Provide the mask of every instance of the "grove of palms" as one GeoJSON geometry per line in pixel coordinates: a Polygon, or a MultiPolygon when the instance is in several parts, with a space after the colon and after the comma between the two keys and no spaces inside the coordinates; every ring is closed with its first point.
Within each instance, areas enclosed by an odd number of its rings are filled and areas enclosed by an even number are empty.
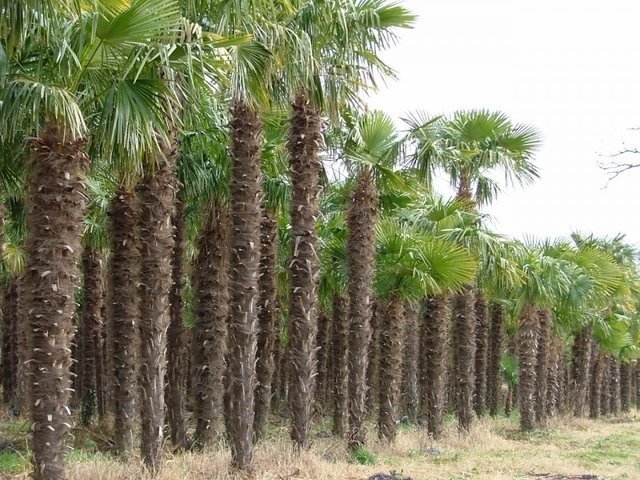
{"type": "Polygon", "coordinates": [[[400,424],[411,423],[433,441],[442,437],[447,413],[455,414],[461,436],[473,432],[475,417],[518,411],[521,430],[545,428],[550,418],[561,415],[598,417],[630,410],[638,401],[640,342],[640,274],[637,251],[617,232],[606,238],[577,233],[566,239],[517,241],[492,230],[482,209],[503,189],[529,184],[537,179],[536,155],[542,139],[536,129],[493,110],[465,110],[435,115],[412,112],[401,122],[366,106],[367,93],[395,74],[380,56],[416,18],[399,3],[383,0],[181,0],[1,1],[0,6],[0,190],[3,257],[1,350],[2,402],[13,414],[30,420],[33,475],[37,480],[67,478],[66,458],[76,429],[98,430],[109,438],[104,449],[126,462],[140,457],[151,475],[163,470],[167,452],[230,450],[232,470],[254,471],[254,445],[273,440],[273,427],[285,421],[296,453],[312,448],[316,426],[331,422],[331,434],[355,454],[373,440],[395,443],[400,424]],[[451,199],[436,189],[435,176],[445,174],[456,192],[451,199]]]}

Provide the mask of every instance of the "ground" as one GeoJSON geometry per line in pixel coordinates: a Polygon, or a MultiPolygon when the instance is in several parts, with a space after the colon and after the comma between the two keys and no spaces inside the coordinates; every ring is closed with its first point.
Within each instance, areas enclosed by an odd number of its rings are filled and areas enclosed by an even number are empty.
{"type": "MultiPolygon", "coordinates": [[[[547,429],[527,434],[519,433],[516,419],[484,419],[477,421],[471,434],[465,438],[457,437],[454,422],[449,421],[444,439],[439,442],[429,441],[421,430],[411,426],[402,426],[395,445],[386,445],[372,440],[369,449],[359,452],[356,458],[346,452],[342,443],[330,437],[322,427],[315,432],[314,444],[310,452],[295,453],[290,444],[286,425],[273,429],[269,440],[259,445],[255,453],[255,475],[248,477],[263,480],[303,480],[308,479],[378,480],[549,479],[604,479],[609,480],[640,479],[640,415],[596,421],[585,419],[561,418],[553,420],[547,429]]],[[[126,480],[150,478],[135,459],[122,463],[96,450],[101,441],[94,433],[85,431],[76,431],[74,443],[83,447],[69,451],[69,480],[126,480]]],[[[244,478],[237,473],[228,471],[229,455],[225,449],[213,448],[202,454],[167,454],[165,469],[155,478],[159,480],[218,480],[244,478]]],[[[0,422],[0,479],[27,479],[29,466],[24,444],[28,429],[28,421],[0,422]]]]}

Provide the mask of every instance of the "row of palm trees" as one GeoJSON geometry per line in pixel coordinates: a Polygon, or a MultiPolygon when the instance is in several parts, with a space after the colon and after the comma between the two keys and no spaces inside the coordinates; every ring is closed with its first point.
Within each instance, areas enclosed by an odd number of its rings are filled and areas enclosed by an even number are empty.
{"type": "Polygon", "coordinates": [[[627,365],[638,353],[636,253],[619,238],[603,240],[575,235],[573,240],[525,245],[491,233],[478,209],[500,191],[494,174],[502,169],[508,182],[528,183],[538,175],[531,158],[540,141],[536,130],[489,111],[458,112],[450,117],[410,116],[402,133],[386,114],[363,110],[360,93],[394,72],[377,57],[415,17],[402,6],[380,0],[271,1],[103,0],[85,4],[35,1],[0,3],[0,107],[3,195],[6,211],[3,379],[4,399],[32,416],[35,478],[65,478],[64,449],[73,420],[72,385],[87,425],[95,413],[113,420],[114,451],[125,456],[133,451],[140,412],[142,458],[151,470],[160,469],[166,422],[175,446],[202,448],[226,431],[235,468],[250,469],[254,442],[266,436],[270,413],[287,403],[291,416],[291,439],[300,448],[310,447],[312,419],[327,405],[325,390],[332,390],[334,430],[354,449],[367,443],[367,417],[377,403],[379,436],[392,441],[403,406],[413,419],[426,418],[429,434],[441,435],[445,407],[454,410],[463,433],[486,408],[496,414],[505,328],[516,332],[519,369],[518,393],[522,428],[529,429],[545,420],[545,402],[564,368],[564,354],[556,346],[574,340],[566,404],[582,415],[590,379],[601,378],[607,353],[627,365]],[[444,169],[458,193],[454,200],[443,200],[433,190],[433,176],[444,169]],[[195,431],[189,436],[186,411],[192,412],[195,431]],[[340,166],[336,174],[325,168],[332,163],[340,166]]]}

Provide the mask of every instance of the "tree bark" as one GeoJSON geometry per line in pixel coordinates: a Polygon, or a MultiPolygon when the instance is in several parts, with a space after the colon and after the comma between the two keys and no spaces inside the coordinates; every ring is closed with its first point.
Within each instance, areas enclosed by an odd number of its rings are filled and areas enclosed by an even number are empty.
{"type": "Polygon", "coordinates": [[[488,348],[488,333],[489,325],[487,307],[487,301],[483,292],[478,291],[475,300],[475,366],[474,370],[475,374],[475,385],[474,408],[476,415],[481,416],[485,414],[486,406],[487,378],[487,366],[488,356],[487,352],[488,348]]]}
{"type": "Polygon", "coordinates": [[[379,359],[380,345],[380,314],[378,301],[374,299],[372,306],[372,312],[370,324],[371,330],[371,335],[368,347],[367,374],[366,415],[370,415],[375,408],[378,397],[380,358],[379,359]]]}
{"type": "Polygon", "coordinates": [[[600,416],[601,398],[601,390],[604,374],[604,370],[606,363],[606,359],[602,351],[597,351],[593,365],[590,381],[590,394],[589,415],[591,419],[596,419],[600,416]]]}
{"type": "Polygon", "coordinates": [[[82,264],[84,276],[84,307],[82,313],[83,334],[84,338],[82,343],[83,347],[82,355],[84,362],[82,386],[83,386],[82,399],[82,422],[86,427],[90,424],[98,406],[97,384],[98,378],[97,364],[99,360],[102,331],[102,309],[104,284],[103,279],[103,254],[90,247],[85,247],[82,256],[82,264]]]}
{"type": "Polygon", "coordinates": [[[193,415],[196,425],[194,436],[194,446],[200,450],[221,434],[222,421],[223,379],[225,364],[229,294],[228,276],[229,268],[229,218],[225,208],[217,205],[208,208],[204,215],[202,228],[197,241],[198,253],[194,264],[192,282],[195,301],[195,322],[191,347],[192,360],[191,371],[194,405],[193,415]]]}
{"type": "Polygon", "coordinates": [[[136,405],[136,392],[138,364],[140,306],[138,293],[139,267],[140,262],[138,225],[139,207],[137,199],[133,193],[120,188],[112,202],[110,215],[111,224],[112,255],[110,264],[109,281],[110,294],[109,299],[109,316],[113,364],[115,420],[114,439],[116,452],[122,455],[130,454],[134,444],[134,424],[136,405]]]}
{"type": "Polygon", "coordinates": [[[315,410],[321,418],[325,414],[327,405],[327,395],[329,378],[328,361],[330,356],[328,339],[330,338],[330,334],[329,330],[331,326],[328,315],[321,310],[318,315],[318,327],[316,340],[317,358],[317,369],[314,404],[315,404],[315,410]]]}
{"type": "Polygon", "coordinates": [[[502,306],[496,303],[491,303],[490,308],[489,343],[488,351],[487,380],[487,405],[491,416],[497,416],[501,405],[501,393],[502,381],[501,364],[504,345],[504,316],[502,306]]]}
{"type": "Polygon", "coordinates": [[[322,141],[320,112],[314,105],[306,92],[298,93],[293,101],[287,145],[289,154],[292,189],[291,218],[291,242],[292,258],[290,264],[291,280],[289,317],[290,339],[290,357],[294,381],[291,386],[290,394],[292,419],[291,430],[291,437],[298,448],[309,448],[316,372],[317,293],[318,271],[316,220],[319,213],[318,207],[319,179],[321,168],[318,153],[322,141]]]}
{"type": "Polygon", "coordinates": [[[381,304],[380,327],[380,339],[379,404],[378,425],[380,439],[390,442],[395,440],[396,434],[397,410],[400,398],[400,388],[402,381],[402,361],[404,330],[404,302],[399,296],[393,295],[381,304]]]}
{"type": "Polygon", "coordinates": [[[586,327],[575,335],[572,351],[571,384],[571,402],[574,414],[577,417],[583,416],[585,408],[585,400],[587,396],[587,391],[589,367],[589,362],[591,355],[591,348],[592,344],[591,333],[586,327]]]}
{"type": "Polygon", "coordinates": [[[540,309],[537,313],[539,322],[538,327],[538,339],[536,361],[536,381],[535,398],[536,402],[535,409],[535,414],[536,422],[541,423],[545,421],[547,417],[546,405],[547,399],[549,356],[553,319],[551,311],[547,309],[540,309]]]}
{"type": "Polygon", "coordinates": [[[333,323],[332,334],[333,350],[332,361],[335,371],[333,389],[333,424],[332,431],[334,435],[341,437],[345,436],[347,416],[346,413],[348,409],[348,346],[349,320],[347,316],[348,309],[347,300],[342,296],[336,294],[333,298],[333,323]]]}
{"type": "Polygon", "coordinates": [[[539,319],[534,308],[528,304],[523,309],[519,318],[520,326],[519,324],[518,340],[519,378],[518,387],[520,411],[520,428],[524,431],[530,431],[534,429],[535,425],[535,418],[534,413],[535,401],[534,397],[536,384],[536,357],[539,326],[539,319]]]}
{"type": "Polygon", "coordinates": [[[3,402],[12,409],[14,409],[17,381],[18,357],[17,325],[18,321],[17,316],[17,280],[11,277],[3,287],[2,317],[4,325],[2,332],[2,374],[3,402]]]}
{"type": "Polygon", "coordinates": [[[231,154],[233,162],[230,191],[231,225],[230,294],[229,347],[227,375],[229,406],[232,416],[229,420],[232,454],[232,463],[236,468],[247,470],[251,467],[253,451],[254,395],[256,383],[255,371],[257,343],[258,274],[260,257],[260,229],[262,197],[261,178],[261,148],[262,127],[257,110],[239,101],[235,101],[232,107],[232,118],[231,122],[232,140],[231,154]]]}
{"type": "Polygon", "coordinates": [[[170,303],[170,321],[167,334],[167,376],[165,388],[165,392],[168,422],[170,427],[171,442],[177,449],[183,449],[187,447],[186,427],[184,415],[185,405],[184,397],[187,374],[186,365],[187,361],[186,336],[183,317],[184,259],[185,237],[185,215],[182,197],[179,191],[175,201],[175,207],[171,221],[173,228],[173,248],[171,256],[171,286],[169,295],[170,303]]]}
{"type": "Polygon", "coordinates": [[[439,439],[442,433],[445,403],[445,379],[448,355],[448,348],[449,298],[443,295],[432,297],[428,297],[425,302],[422,327],[420,336],[421,346],[421,358],[424,362],[420,372],[421,398],[421,414],[426,415],[428,433],[434,439],[439,439]]]}
{"type": "Polygon", "coordinates": [[[609,358],[609,365],[610,373],[609,377],[610,401],[610,405],[609,409],[611,414],[618,416],[620,413],[620,364],[618,360],[612,356],[609,358]]]}
{"type": "Polygon", "coordinates": [[[630,412],[631,402],[632,379],[631,370],[631,362],[625,362],[620,364],[620,396],[621,410],[624,414],[630,412]]]}
{"type": "Polygon", "coordinates": [[[78,267],[81,251],[81,239],[86,201],[84,177],[89,161],[83,150],[86,141],[72,137],[71,133],[50,123],[32,143],[33,151],[29,160],[28,188],[30,208],[27,224],[28,234],[25,249],[27,260],[24,277],[28,323],[32,329],[33,359],[31,393],[33,401],[31,405],[34,461],[34,480],[61,480],[66,478],[64,461],[65,445],[71,422],[68,404],[69,400],[71,354],[70,345],[74,333],[73,316],[75,309],[75,290],[78,285],[80,274],[78,267]]]}
{"type": "Polygon", "coordinates": [[[455,409],[458,422],[458,429],[462,434],[470,431],[473,418],[474,369],[475,347],[474,336],[475,324],[475,292],[472,286],[466,285],[461,293],[454,295],[453,308],[453,339],[454,343],[453,350],[453,375],[450,381],[455,382],[455,409]]]}
{"type": "Polygon", "coordinates": [[[419,344],[419,333],[418,322],[419,310],[417,305],[412,302],[405,302],[404,317],[405,315],[405,333],[403,343],[404,347],[403,362],[403,400],[404,410],[409,422],[414,424],[417,423],[418,406],[419,402],[418,397],[418,366],[419,344]]]}
{"type": "Polygon", "coordinates": [[[350,428],[348,441],[351,449],[366,443],[366,428],[364,424],[366,409],[368,348],[371,335],[370,325],[372,310],[375,255],[375,227],[378,196],[371,173],[368,169],[363,168],[356,179],[356,184],[347,213],[348,236],[347,243],[348,287],[350,303],[349,368],[349,422],[350,428]]]}
{"type": "Polygon", "coordinates": [[[169,301],[172,287],[172,260],[174,245],[172,218],[175,211],[177,180],[175,175],[177,148],[177,141],[163,146],[161,162],[156,171],[148,174],[140,185],[141,211],[140,219],[141,271],[140,293],[141,297],[140,320],[141,346],[140,379],[143,395],[141,399],[142,427],[142,437],[141,450],[143,462],[152,471],[158,471],[162,459],[163,431],[165,412],[165,393],[167,334],[171,318],[169,301]]]}
{"type": "Polygon", "coordinates": [[[261,254],[259,268],[259,277],[258,332],[257,355],[258,359],[256,364],[257,384],[256,390],[254,427],[256,440],[263,438],[266,434],[272,395],[272,381],[275,368],[274,359],[274,350],[277,340],[277,312],[276,308],[277,294],[277,262],[278,240],[278,226],[273,216],[268,210],[264,209],[261,224],[261,254]]]}
{"type": "Polygon", "coordinates": [[[563,385],[561,383],[564,370],[563,353],[564,344],[560,338],[553,337],[551,341],[550,358],[548,368],[548,385],[546,399],[546,408],[547,416],[552,416],[559,412],[560,408],[560,392],[563,385]]]}

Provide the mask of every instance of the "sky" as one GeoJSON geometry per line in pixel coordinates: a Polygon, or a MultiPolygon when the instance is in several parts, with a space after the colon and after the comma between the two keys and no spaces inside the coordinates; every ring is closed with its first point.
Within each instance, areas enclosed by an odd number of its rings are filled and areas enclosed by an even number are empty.
{"type": "Polygon", "coordinates": [[[640,131],[630,130],[640,126],[640,38],[636,25],[640,19],[640,1],[620,0],[402,0],[402,4],[419,16],[415,29],[401,31],[399,43],[382,56],[398,72],[398,79],[387,83],[369,101],[370,107],[384,110],[398,120],[411,111],[422,110],[431,114],[447,114],[459,109],[486,108],[505,112],[514,122],[533,125],[542,133],[543,144],[534,157],[541,176],[532,186],[506,188],[491,207],[483,209],[494,218],[491,226],[497,231],[516,238],[546,238],[567,237],[573,230],[605,237],[624,232],[628,241],[640,247],[640,168],[629,171],[607,184],[608,176],[597,164],[613,160],[608,156],[625,147],[640,147],[640,131]]]}

